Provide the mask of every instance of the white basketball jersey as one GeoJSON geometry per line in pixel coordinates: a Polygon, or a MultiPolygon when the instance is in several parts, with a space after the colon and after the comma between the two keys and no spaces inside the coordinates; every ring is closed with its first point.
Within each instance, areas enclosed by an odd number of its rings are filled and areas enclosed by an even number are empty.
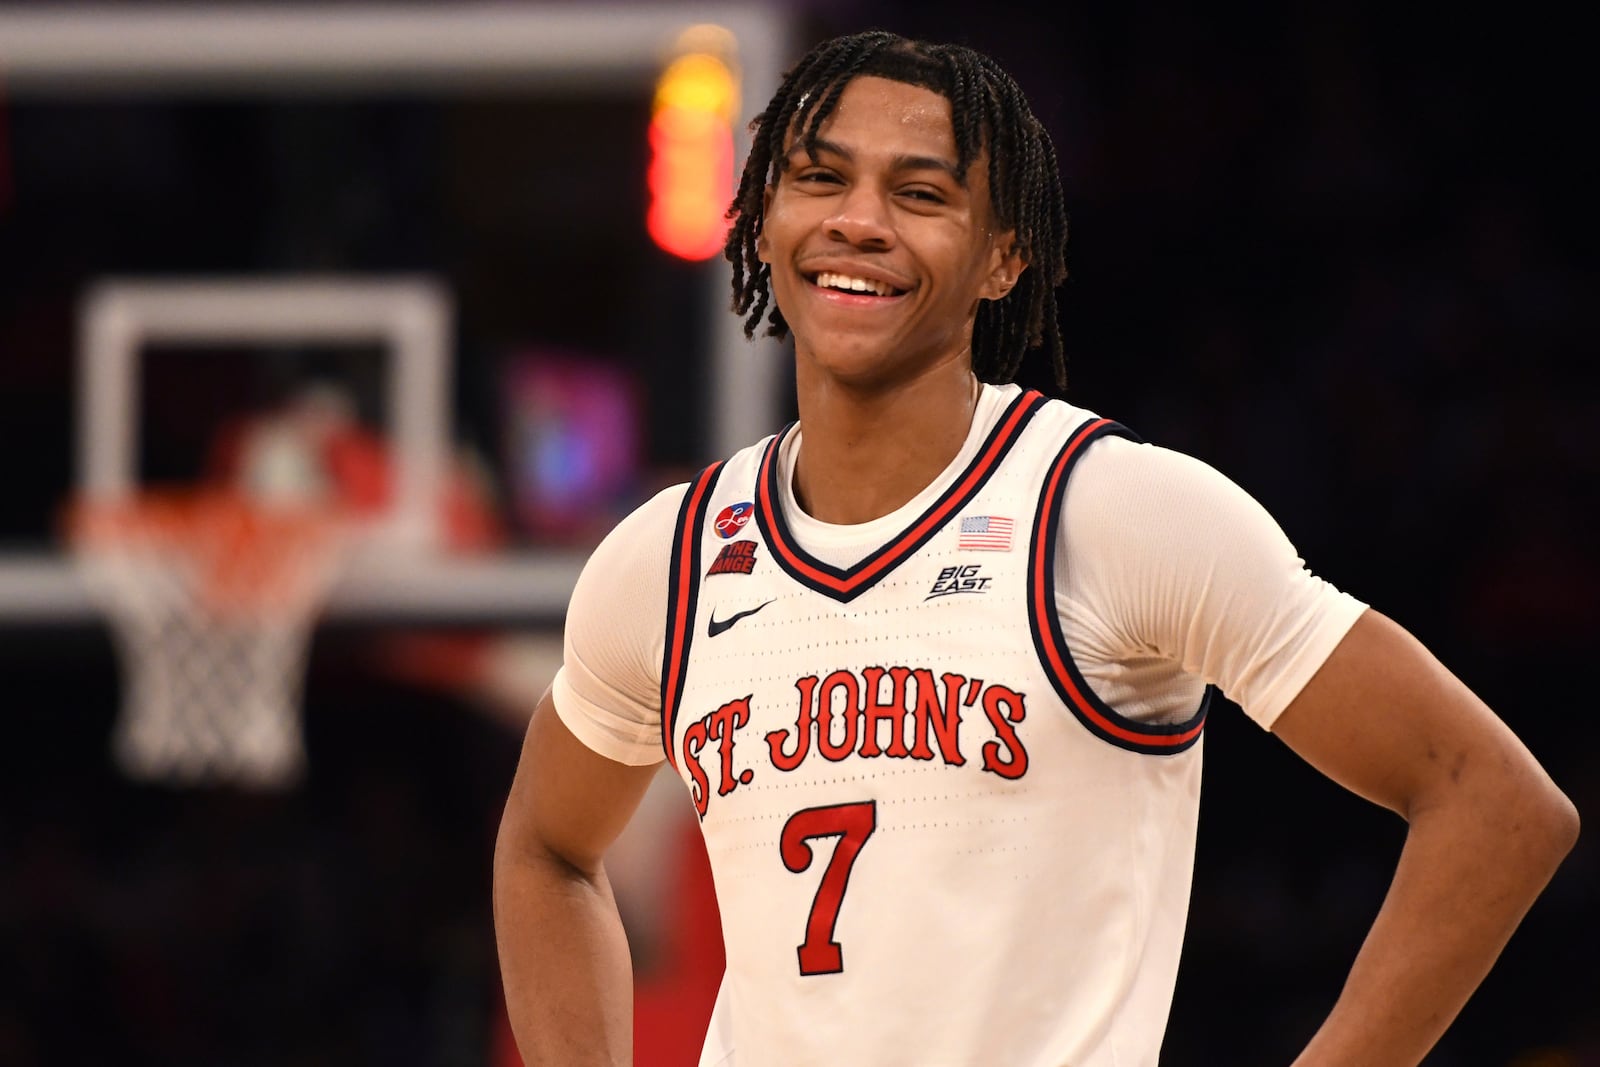
{"type": "Polygon", "coordinates": [[[1172,995],[1188,904],[1198,805],[1204,707],[1184,724],[1141,724],[1117,714],[1086,686],[1061,635],[1054,578],[1061,495],[1073,466],[1098,437],[1127,430],[1058,401],[1022,390],[946,493],[889,542],[864,545],[854,566],[833,567],[806,554],[787,531],[779,502],[779,448],[793,427],[703,472],[688,486],[675,535],[663,676],[664,744],[699,813],[721,907],[727,966],[702,1065],[1066,1065],[1155,1065],[1172,995]]]}

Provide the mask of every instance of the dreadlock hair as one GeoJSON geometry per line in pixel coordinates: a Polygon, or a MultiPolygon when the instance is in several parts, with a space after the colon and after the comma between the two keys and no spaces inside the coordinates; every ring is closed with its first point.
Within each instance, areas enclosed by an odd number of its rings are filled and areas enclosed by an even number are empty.
{"type": "Polygon", "coordinates": [[[733,222],[723,253],[733,266],[733,311],[745,317],[744,334],[751,339],[765,314],[768,336],[786,338],[789,327],[771,298],[769,266],[759,260],[756,243],[764,222],[764,192],[786,165],[785,141],[789,135],[815,159],[817,135],[851,80],[868,74],[928,89],[949,99],[959,168],[963,174],[987,147],[990,194],[1001,227],[1015,231],[1018,248],[1028,267],[1005,298],[980,302],[972,338],[973,370],[979,380],[1000,385],[1014,380],[1027,350],[1043,346],[1051,360],[1057,387],[1065,390],[1065,363],[1057,315],[1056,289],[1066,278],[1065,253],[1067,222],[1056,156],[1051,140],[1013,78],[991,58],[964,46],[911,40],[886,31],[871,31],[823,41],[790,68],[766,109],[751,122],[752,143],[737,192],[725,216],[733,222]]]}

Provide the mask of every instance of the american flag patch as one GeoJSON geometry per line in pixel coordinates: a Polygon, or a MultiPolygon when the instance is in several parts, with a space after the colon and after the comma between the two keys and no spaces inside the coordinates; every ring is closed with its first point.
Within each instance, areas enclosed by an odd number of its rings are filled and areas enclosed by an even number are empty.
{"type": "Polygon", "coordinates": [[[1009,551],[1011,547],[1014,520],[1004,517],[986,515],[965,517],[960,520],[958,550],[999,551],[1009,551]]]}

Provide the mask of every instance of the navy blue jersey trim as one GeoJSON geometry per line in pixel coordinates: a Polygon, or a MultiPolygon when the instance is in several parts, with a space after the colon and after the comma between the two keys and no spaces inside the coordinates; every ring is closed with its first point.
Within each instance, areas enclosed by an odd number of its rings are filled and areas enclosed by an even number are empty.
{"type": "Polygon", "coordinates": [[[1078,668],[1065,639],[1055,601],[1055,547],[1060,531],[1060,505],[1070,473],[1094,440],[1113,435],[1139,440],[1136,434],[1112,420],[1095,419],[1075,429],[1053,461],[1042,488],[1031,535],[1028,574],[1029,623],[1034,645],[1046,674],[1059,697],[1089,731],[1106,742],[1134,752],[1159,755],[1175,754],[1189,749],[1200,739],[1214,689],[1208,685],[1196,713],[1182,723],[1145,723],[1122,716],[1094,693],[1078,668]]]}
{"type": "Polygon", "coordinates": [[[1048,401],[1041,393],[1026,389],[1006,409],[966,470],[919,518],[897,536],[849,568],[834,567],[812,557],[796,544],[781,513],[778,452],[795,425],[791,424],[771,440],[763,456],[757,486],[756,519],[778,565],[797,582],[840,603],[848,603],[878,583],[931,538],[983,488],[1039,409],[1048,401]]]}
{"type": "Polygon", "coordinates": [[[701,536],[713,490],[724,464],[720,462],[705,467],[690,483],[679,510],[674,531],[668,587],[666,635],[661,674],[662,742],[669,763],[676,769],[673,745],[676,718],[681,698],[694,630],[701,557],[701,536]]]}

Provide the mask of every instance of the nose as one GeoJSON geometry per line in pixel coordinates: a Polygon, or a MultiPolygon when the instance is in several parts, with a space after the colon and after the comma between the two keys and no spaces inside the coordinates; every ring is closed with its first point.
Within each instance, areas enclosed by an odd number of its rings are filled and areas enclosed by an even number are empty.
{"type": "Polygon", "coordinates": [[[830,238],[858,247],[882,250],[894,244],[894,233],[885,196],[879,191],[864,183],[852,187],[837,201],[837,210],[825,220],[824,225],[830,238]]]}

